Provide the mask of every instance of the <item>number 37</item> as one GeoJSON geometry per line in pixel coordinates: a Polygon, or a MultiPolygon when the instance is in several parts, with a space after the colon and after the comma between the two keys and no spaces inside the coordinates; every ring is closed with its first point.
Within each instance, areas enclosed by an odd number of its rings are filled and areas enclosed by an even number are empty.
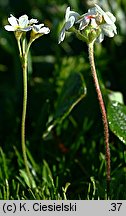
{"type": "Polygon", "coordinates": [[[111,211],[120,211],[121,205],[122,207],[122,203],[111,203],[111,211]]]}

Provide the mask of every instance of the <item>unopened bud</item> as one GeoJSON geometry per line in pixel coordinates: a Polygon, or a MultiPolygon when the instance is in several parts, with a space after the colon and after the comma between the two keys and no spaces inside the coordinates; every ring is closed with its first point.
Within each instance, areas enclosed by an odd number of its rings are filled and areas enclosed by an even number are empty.
{"type": "Polygon", "coordinates": [[[94,41],[99,35],[101,31],[100,28],[94,28],[91,26],[86,27],[83,31],[83,33],[87,39],[87,42],[90,43],[94,41]]]}

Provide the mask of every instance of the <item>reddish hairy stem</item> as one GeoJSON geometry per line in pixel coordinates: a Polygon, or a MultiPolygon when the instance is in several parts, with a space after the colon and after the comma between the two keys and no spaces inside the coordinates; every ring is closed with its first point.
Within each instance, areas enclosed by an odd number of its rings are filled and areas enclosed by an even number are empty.
{"type": "Polygon", "coordinates": [[[94,59],[94,42],[93,42],[88,45],[89,58],[91,69],[92,74],[98,98],[99,103],[102,116],[103,125],[104,129],[104,138],[106,150],[106,166],[107,182],[107,196],[109,196],[110,190],[110,168],[111,170],[110,163],[110,156],[109,139],[109,133],[107,117],[104,103],[102,96],[102,95],[99,84],[96,71],[94,59]]]}

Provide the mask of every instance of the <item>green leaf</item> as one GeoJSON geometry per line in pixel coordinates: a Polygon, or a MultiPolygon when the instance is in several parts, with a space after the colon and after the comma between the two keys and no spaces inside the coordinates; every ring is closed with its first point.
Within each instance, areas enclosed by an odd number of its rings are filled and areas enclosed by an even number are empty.
{"type": "Polygon", "coordinates": [[[108,96],[111,101],[117,101],[121,103],[122,104],[124,104],[123,95],[121,92],[117,92],[109,90],[108,91],[108,96]]]}
{"type": "Polygon", "coordinates": [[[126,106],[116,101],[111,101],[108,106],[108,119],[110,128],[113,133],[125,144],[126,144],[126,106]]]}
{"type": "Polygon", "coordinates": [[[64,85],[60,94],[58,98],[58,100],[56,110],[54,117],[54,119],[58,119],[62,121],[71,111],[75,106],[86,94],[86,89],[84,81],[82,75],[79,73],[72,73],[65,81],[64,85]]]}
{"type": "Polygon", "coordinates": [[[48,164],[44,159],[43,161],[43,165],[44,163],[42,174],[42,178],[49,184],[51,179],[53,179],[52,174],[52,173],[48,164]]]}
{"type": "Polygon", "coordinates": [[[60,93],[58,97],[57,103],[54,115],[53,114],[53,119],[49,124],[47,130],[44,134],[43,137],[45,138],[55,125],[59,123],[60,125],[64,119],[69,115],[72,110],[86,95],[87,91],[85,83],[83,78],[81,74],[79,73],[74,72],[73,74],[72,72],[64,82],[64,84],[60,93]]]}
{"type": "Polygon", "coordinates": [[[17,176],[18,179],[22,184],[24,186],[26,185],[24,184],[25,182],[27,186],[30,187],[32,182],[32,188],[35,188],[36,187],[36,183],[32,176],[31,177],[30,181],[29,180],[29,179],[25,170],[20,169],[19,172],[20,170],[20,177],[17,176]],[[30,182],[31,181],[31,184],[30,182]]]}
{"type": "Polygon", "coordinates": [[[1,158],[0,162],[1,166],[0,171],[0,178],[3,179],[8,179],[8,171],[7,160],[5,155],[1,147],[0,148],[0,158],[1,158]]]}

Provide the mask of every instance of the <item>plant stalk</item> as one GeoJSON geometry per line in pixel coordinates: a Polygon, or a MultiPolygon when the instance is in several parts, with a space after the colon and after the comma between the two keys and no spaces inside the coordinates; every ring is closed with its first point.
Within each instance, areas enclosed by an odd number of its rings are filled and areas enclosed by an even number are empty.
{"type": "Polygon", "coordinates": [[[110,171],[111,167],[110,162],[110,155],[109,138],[109,133],[107,117],[106,111],[102,95],[99,84],[97,75],[95,66],[94,55],[94,41],[88,44],[89,59],[91,68],[91,70],[92,74],[94,83],[98,98],[99,103],[102,116],[103,125],[104,129],[104,138],[106,150],[106,172],[107,188],[107,198],[109,197],[110,193],[110,171]]]}
{"type": "Polygon", "coordinates": [[[23,155],[25,168],[26,170],[30,185],[31,187],[32,185],[31,175],[28,165],[28,163],[26,149],[25,134],[25,128],[26,118],[27,102],[27,55],[24,55],[22,58],[22,62],[23,78],[23,106],[22,113],[21,128],[21,142],[23,155]]]}

